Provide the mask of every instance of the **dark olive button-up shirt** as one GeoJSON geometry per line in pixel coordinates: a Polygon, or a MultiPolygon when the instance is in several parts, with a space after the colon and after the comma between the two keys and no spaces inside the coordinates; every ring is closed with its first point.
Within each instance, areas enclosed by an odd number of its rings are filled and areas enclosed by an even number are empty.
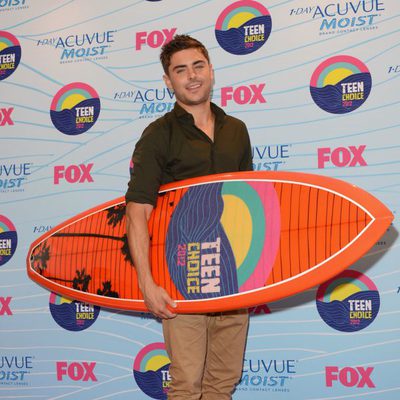
{"type": "Polygon", "coordinates": [[[226,114],[221,108],[211,102],[211,109],[215,116],[214,141],[209,138],[204,132],[195,126],[193,116],[176,103],[174,109],[150,124],[144,131],[136,145],[132,158],[134,166],[126,195],[126,201],[155,205],[160,185],[184,179],[217,173],[244,171],[252,170],[252,159],[250,142],[247,128],[242,121],[226,114]]]}

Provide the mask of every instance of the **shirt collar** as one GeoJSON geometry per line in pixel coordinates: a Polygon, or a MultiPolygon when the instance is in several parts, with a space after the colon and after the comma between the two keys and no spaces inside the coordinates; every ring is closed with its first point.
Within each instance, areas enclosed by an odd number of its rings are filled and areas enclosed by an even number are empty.
{"type": "MultiPolygon", "coordinates": [[[[180,119],[184,121],[190,121],[194,125],[194,121],[193,116],[177,103],[175,103],[173,111],[178,119],[180,119]]],[[[215,104],[211,102],[210,104],[211,108],[212,111],[215,116],[216,120],[216,126],[222,124],[225,118],[226,114],[223,109],[219,107],[215,104]]]]}

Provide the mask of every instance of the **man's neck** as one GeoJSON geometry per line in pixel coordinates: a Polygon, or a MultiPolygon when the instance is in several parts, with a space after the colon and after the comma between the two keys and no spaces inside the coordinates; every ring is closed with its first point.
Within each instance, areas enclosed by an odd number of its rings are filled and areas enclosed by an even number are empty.
{"type": "Polygon", "coordinates": [[[177,102],[182,108],[193,116],[195,125],[199,127],[207,125],[208,122],[213,118],[213,114],[212,114],[210,101],[200,104],[191,106],[191,105],[182,104],[181,102],[177,101],[177,102]]]}
{"type": "Polygon", "coordinates": [[[190,106],[178,102],[178,104],[193,116],[195,126],[201,130],[214,142],[214,137],[215,117],[211,109],[211,105],[210,101],[203,103],[198,105],[190,106]]]}

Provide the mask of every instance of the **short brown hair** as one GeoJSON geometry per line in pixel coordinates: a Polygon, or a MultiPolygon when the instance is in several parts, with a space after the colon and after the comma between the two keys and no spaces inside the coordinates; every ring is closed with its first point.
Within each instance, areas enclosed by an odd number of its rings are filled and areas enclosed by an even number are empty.
{"type": "Polygon", "coordinates": [[[160,59],[164,71],[168,76],[168,70],[171,63],[171,59],[173,54],[179,51],[188,49],[193,48],[199,49],[209,63],[210,61],[209,55],[205,46],[199,41],[191,36],[182,34],[183,35],[175,35],[173,39],[169,42],[164,45],[161,50],[160,59]]]}

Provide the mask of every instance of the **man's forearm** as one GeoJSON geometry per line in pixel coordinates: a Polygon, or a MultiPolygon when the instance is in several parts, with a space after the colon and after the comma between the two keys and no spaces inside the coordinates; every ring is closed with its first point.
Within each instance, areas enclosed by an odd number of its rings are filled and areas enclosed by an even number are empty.
{"type": "Polygon", "coordinates": [[[152,275],[149,255],[150,241],[148,227],[148,221],[153,208],[150,204],[128,203],[126,208],[127,222],[127,228],[128,242],[134,264],[137,271],[139,287],[143,295],[144,300],[147,307],[154,315],[160,318],[172,318],[176,316],[169,308],[173,309],[177,306],[165,290],[165,289],[157,285],[154,280],[152,275]]]}
{"type": "Polygon", "coordinates": [[[140,288],[143,292],[143,288],[148,282],[153,283],[153,278],[151,272],[151,268],[149,258],[149,248],[150,242],[148,228],[148,220],[153,206],[133,203],[128,203],[126,212],[127,220],[127,233],[130,252],[137,272],[139,285],[140,288]]]}

